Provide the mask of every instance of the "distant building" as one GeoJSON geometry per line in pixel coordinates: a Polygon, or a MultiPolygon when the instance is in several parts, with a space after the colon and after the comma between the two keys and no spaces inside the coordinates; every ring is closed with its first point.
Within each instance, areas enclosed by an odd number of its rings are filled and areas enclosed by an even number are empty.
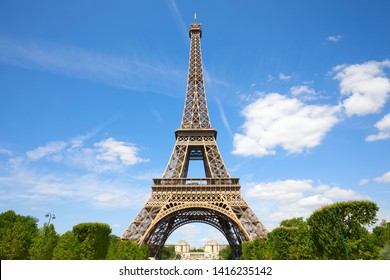
{"type": "Polygon", "coordinates": [[[186,241],[182,240],[178,242],[175,246],[175,253],[177,254],[188,253],[190,250],[190,246],[186,241]]]}
{"type": "Polygon", "coordinates": [[[216,241],[212,240],[211,239],[204,247],[205,254],[206,253],[215,253],[219,254],[219,250],[220,251],[226,248],[229,245],[223,244],[218,244],[216,241]]]}
{"type": "Polygon", "coordinates": [[[175,253],[180,255],[182,260],[214,260],[219,259],[219,252],[223,249],[227,247],[228,245],[223,244],[225,245],[219,244],[213,240],[209,241],[203,248],[204,248],[204,252],[190,252],[190,245],[185,241],[183,240],[178,242],[175,246],[175,253]]]}

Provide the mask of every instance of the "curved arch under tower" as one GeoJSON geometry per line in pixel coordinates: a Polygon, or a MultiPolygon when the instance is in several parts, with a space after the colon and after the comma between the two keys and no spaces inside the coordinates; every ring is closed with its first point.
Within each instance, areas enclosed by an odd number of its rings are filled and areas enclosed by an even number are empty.
{"type": "Polygon", "coordinates": [[[192,206],[191,208],[183,207],[168,214],[165,214],[161,219],[157,220],[155,224],[145,235],[145,237],[142,243],[149,244],[150,256],[158,258],[166,241],[173,232],[182,226],[191,223],[204,223],[214,227],[223,234],[232,249],[233,255],[238,258],[241,254],[241,246],[242,242],[248,240],[250,237],[246,235],[246,231],[240,225],[240,223],[233,218],[215,209],[207,208],[201,205],[197,207],[192,206]]]}

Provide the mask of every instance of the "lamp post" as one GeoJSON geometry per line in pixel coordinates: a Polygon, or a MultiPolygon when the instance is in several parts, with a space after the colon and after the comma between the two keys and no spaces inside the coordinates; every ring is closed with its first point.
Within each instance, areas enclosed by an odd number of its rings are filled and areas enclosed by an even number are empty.
{"type": "Polygon", "coordinates": [[[55,215],[51,213],[48,213],[44,216],[49,218],[48,223],[45,229],[44,237],[41,245],[39,256],[38,257],[38,261],[41,257],[41,255],[43,250],[44,244],[46,240],[48,228],[50,225],[51,219],[55,219],[55,215]]]}

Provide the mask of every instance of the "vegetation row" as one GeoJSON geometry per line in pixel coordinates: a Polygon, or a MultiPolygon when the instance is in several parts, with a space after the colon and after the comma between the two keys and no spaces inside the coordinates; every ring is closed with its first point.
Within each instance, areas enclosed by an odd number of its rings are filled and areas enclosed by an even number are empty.
{"type": "MultiPolygon", "coordinates": [[[[379,209],[375,202],[367,201],[349,201],[331,204],[313,212],[311,216],[305,220],[301,217],[282,221],[278,227],[268,233],[268,238],[243,243],[241,259],[249,260],[264,259],[276,260],[325,259],[339,260],[344,259],[390,259],[390,222],[383,221],[378,225],[373,227],[377,220],[376,216],[379,209]]],[[[102,223],[82,223],[74,226],[73,229],[62,234],[57,233],[53,224],[44,224],[42,228],[38,228],[38,218],[16,214],[12,209],[0,214],[0,258],[14,260],[40,259],[47,260],[143,260],[148,258],[148,246],[141,246],[131,241],[125,241],[114,235],[109,225],[102,223]]],[[[166,246],[163,251],[161,259],[179,259],[180,255],[175,254],[174,246],[166,246]]],[[[232,254],[229,246],[220,252],[220,259],[232,259],[232,254]]]]}

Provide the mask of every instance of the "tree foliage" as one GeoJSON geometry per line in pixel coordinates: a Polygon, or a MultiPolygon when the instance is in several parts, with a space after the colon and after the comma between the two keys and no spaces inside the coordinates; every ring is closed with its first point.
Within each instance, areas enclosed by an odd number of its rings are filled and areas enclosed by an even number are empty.
{"type": "Polygon", "coordinates": [[[148,246],[140,246],[136,243],[132,241],[128,240],[120,240],[120,238],[114,235],[110,235],[109,240],[109,245],[106,259],[113,260],[144,260],[148,259],[148,246]]]}
{"type": "Polygon", "coordinates": [[[175,246],[173,245],[167,245],[169,246],[164,246],[161,253],[160,259],[163,260],[176,259],[175,246]]]}
{"type": "Polygon", "coordinates": [[[382,258],[387,260],[390,259],[390,222],[385,221],[387,220],[381,220],[383,221],[379,225],[374,228],[373,229],[373,237],[375,245],[382,249],[380,251],[379,253],[382,258]]]}
{"type": "Polygon", "coordinates": [[[390,243],[388,243],[383,247],[385,248],[381,249],[380,253],[381,257],[385,260],[390,260],[390,243]]]}
{"type": "Polygon", "coordinates": [[[109,237],[109,242],[108,249],[106,257],[107,260],[115,260],[119,259],[120,249],[119,247],[120,239],[118,236],[111,234],[109,237]]]}
{"type": "Polygon", "coordinates": [[[257,260],[268,259],[272,259],[272,249],[270,240],[269,238],[267,239],[256,239],[252,241],[242,243],[242,252],[241,259],[244,260],[257,260]]]}
{"type": "MultiPolygon", "coordinates": [[[[294,218],[282,221],[280,224],[280,228],[285,228],[286,230],[290,229],[290,237],[291,239],[288,245],[289,247],[289,255],[286,256],[286,259],[315,259],[315,251],[313,247],[312,240],[309,234],[309,229],[307,221],[303,221],[303,216],[298,218],[294,218]]],[[[272,241],[273,250],[275,250],[275,247],[280,246],[276,244],[275,237],[272,241]]],[[[274,256],[274,259],[281,259],[276,256],[274,256]]]]}
{"type": "Polygon", "coordinates": [[[241,259],[244,260],[255,260],[254,249],[254,242],[252,241],[242,242],[242,250],[241,259]]]}
{"type": "Polygon", "coordinates": [[[275,229],[271,233],[271,237],[272,249],[273,259],[280,260],[294,260],[299,259],[298,244],[299,244],[298,235],[298,227],[280,227],[275,229]]]}
{"type": "Polygon", "coordinates": [[[313,259],[314,257],[312,245],[310,237],[308,233],[308,226],[306,221],[303,221],[303,218],[294,218],[292,219],[281,221],[280,227],[276,228],[268,234],[268,239],[257,239],[253,241],[243,243],[242,248],[242,254],[241,259],[259,260],[262,259],[288,260],[309,259],[313,259]]]}
{"type": "MultiPolygon", "coordinates": [[[[379,259],[390,259],[390,223],[385,221],[373,228],[372,233],[367,230],[367,226],[372,226],[376,221],[377,206],[374,202],[366,201],[350,201],[331,204],[315,211],[306,221],[302,218],[294,218],[282,221],[279,227],[268,233],[268,238],[255,240],[243,243],[241,259],[253,260],[266,259],[284,259],[288,260],[309,259],[379,259]]],[[[148,258],[148,247],[139,245],[131,241],[123,240],[116,236],[111,234],[111,229],[107,224],[97,223],[84,223],[74,226],[72,231],[67,232],[59,236],[56,232],[53,223],[49,226],[45,225],[38,230],[37,219],[29,216],[21,216],[11,210],[0,214],[0,259],[37,259],[78,260],[86,259],[139,260],[148,258]]],[[[168,246],[163,249],[161,259],[177,259],[181,256],[175,254],[174,246],[168,246]]],[[[232,259],[232,248],[228,247],[220,251],[220,259],[232,259]]]]}
{"type": "Polygon", "coordinates": [[[379,225],[374,228],[373,229],[373,234],[375,238],[375,241],[378,246],[383,247],[387,244],[390,244],[390,222],[385,221],[387,220],[381,220],[383,221],[379,225]]]}
{"type": "Polygon", "coordinates": [[[18,215],[14,211],[10,210],[0,214],[0,258],[4,260],[8,259],[23,260],[31,259],[80,260],[88,259],[91,260],[97,259],[140,260],[148,258],[148,246],[139,246],[135,242],[121,240],[116,236],[111,234],[111,229],[108,224],[98,223],[82,223],[74,226],[72,231],[68,231],[60,236],[56,233],[53,223],[49,225],[45,224],[39,231],[37,225],[38,220],[34,217],[18,215]]]}
{"type": "Polygon", "coordinates": [[[59,237],[55,230],[54,224],[50,224],[48,227],[46,223],[39,231],[38,235],[34,239],[30,249],[31,260],[32,259],[51,260],[53,257],[53,253],[58,241],[59,237]]]}
{"type": "Polygon", "coordinates": [[[376,214],[379,209],[375,202],[365,201],[349,201],[347,202],[338,202],[324,207],[318,210],[314,211],[307,221],[308,221],[309,228],[314,247],[317,249],[317,257],[327,259],[344,259],[349,258],[353,259],[372,258],[363,253],[369,246],[367,238],[367,230],[363,227],[373,225],[376,221],[376,214]]]}
{"type": "Polygon", "coordinates": [[[77,238],[72,231],[68,231],[59,237],[57,245],[54,250],[53,255],[53,259],[58,260],[79,260],[80,258],[80,245],[77,238]]]}
{"type": "MultiPolygon", "coordinates": [[[[136,245],[138,246],[138,250],[137,259],[140,260],[147,260],[149,255],[149,250],[147,245],[142,245],[140,246],[136,245]]],[[[176,259],[180,259],[180,255],[176,255],[176,259]]]]}
{"type": "Polygon", "coordinates": [[[107,254],[109,242],[109,236],[111,232],[111,229],[109,225],[102,223],[81,223],[73,227],[73,232],[77,239],[79,243],[80,255],[80,259],[85,260],[100,260],[105,259],[107,254]]]}
{"type": "Polygon", "coordinates": [[[233,253],[230,246],[226,246],[225,248],[219,251],[219,259],[222,260],[232,260],[233,258],[233,253]]]}
{"type": "Polygon", "coordinates": [[[10,210],[0,214],[0,258],[3,260],[23,260],[30,259],[30,254],[29,250],[35,238],[38,234],[37,219],[29,216],[24,216],[16,214],[14,211],[10,210]]]}
{"type": "Polygon", "coordinates": [[[138,260],[147,259],[148,257],[148,251],[147,246],[140,246],[136,243],[130,240],[121,240],[120,242],[120,246],[121,258],[119,259],[128,260],[138,260]]]}
{"type": "MultiPolygon", "coordinates": [[[[376,222],[376,213],[379,209],[375,203],[368,201],[350,201],[348,202],[339,202],[324,207],[316,211],[305,221],[301,218],[296,218],[285,220],[280,223],[280,227],[276,228],[268,234],[268,239],[258,240],[242,243],[242,259],[269,259],[282,260],[317,259],[346,259],[347,257],[351,259],[380,259],[380,250],[383,246],[376,245],[384,245],[389,235],[388,224],[383,222],[380,227],[374,228],[372,235],[365,227],[372,225],[376,222]]],[[[388,251],[382,249],[381,254],[383,258],[388,251]]]]}

